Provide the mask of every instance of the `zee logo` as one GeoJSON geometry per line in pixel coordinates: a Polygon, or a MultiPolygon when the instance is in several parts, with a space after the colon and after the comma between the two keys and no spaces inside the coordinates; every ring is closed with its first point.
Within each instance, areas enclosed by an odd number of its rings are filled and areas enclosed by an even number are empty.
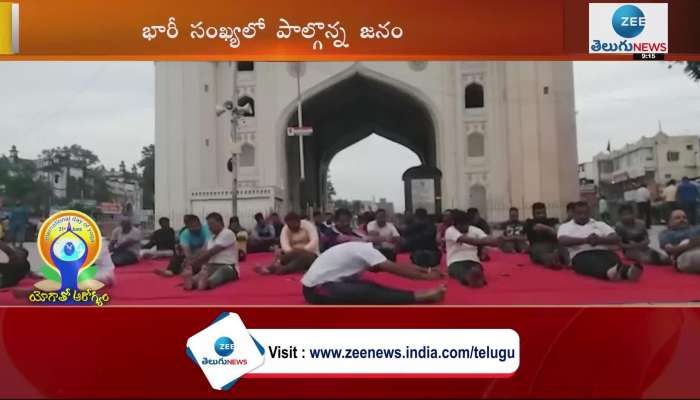
{"type": "Polygon", "coordinates": [[[641,34],[646,26],[646,18],[641,9],[633,5],[623,5],[614,12],[612,19],[612,25],[615,32],[619,35],[625,38],[633,38],[641,34]]]}
{"type": "Polygon", "coordinates": [[[217,354],[222,357],[226,357],[231,355],[235,348],[234,342],[228,337],[223,336],[216,340],[214,344],[214,349],[217,354]]]}

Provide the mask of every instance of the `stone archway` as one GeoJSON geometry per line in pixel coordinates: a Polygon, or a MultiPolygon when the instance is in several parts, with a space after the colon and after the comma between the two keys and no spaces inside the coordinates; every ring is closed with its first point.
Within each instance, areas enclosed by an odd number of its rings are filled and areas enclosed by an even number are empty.
{"type": "MultiPolygon", "coordinates": [[[[436,129],[434,121],[427,106],[412,94],[391,83],[357,70],[330,86],[315,93],[303,101],[303,125],[313,127],[314,134],[304,139],[305,181],[300,181],[299,151],[298,137],[286,137],[285,144],[287,167],[287,189],[289,193],[290,209],[300,209],[308,207],[320,208],[324,206],[325,182],[330,161],[338,152],[374,133],[407,147],[417,154],[423,165],[437,167],[436,152],[436,129]]],[[[298,125],[296,110],[289,113],[285,128],[298,125]]]]}

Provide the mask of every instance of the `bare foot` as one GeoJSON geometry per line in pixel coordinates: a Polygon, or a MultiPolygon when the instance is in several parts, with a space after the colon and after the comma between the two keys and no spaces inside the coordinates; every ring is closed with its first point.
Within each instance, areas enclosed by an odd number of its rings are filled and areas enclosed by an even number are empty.
{"type": "Polygon", "coordinates": [[[209,289],[208,280],[208,275],[204,273],[203,273],[198,277],[197,282],[197,286],[199,290],[205,290],[209,289]]]}
{"type": "Polygon", "coordinates": [[[414,296],[418,303],[436,303],[441,302],[444,298],[447,289],[446,284],[442,284],[434,288],[422,291],[417,291],[414,296]]]}
{"type": "Polygon", "coordinates": [[[467,274],[464,278],[462,282],[465,285],[475,288],[483,288],[486,284],[485,276],[482,268],[472,268],[467,274]]]}
{"type": "Polygon", "coordinates": [[[254,271],[257,273],[261,275],[269,275],[274,274],[274,272],[275,264],[267,266],[257,265],[254,267],[254,271]]]}
{"type": "Polygon", "coordinates": [[[195,278],[191,273],[182,274],[184,279],[183,284],[184,290],[189,291],[190,291],[196,288],[195,279],[195,278]]]}
{"type": "Polygon", "coordinates": [[[171,271],[167,269],[155,269],[154,272],[156,274],[163,277],[173,277],[174,275],[175,274],[171,271]]]}
{"type": "Polygon", "coordinates": [[[14,297],[17,299],[22,299],[26,300],[31,292],[35,289],[32,288],[15,288],[12,292],[14,297]]]}

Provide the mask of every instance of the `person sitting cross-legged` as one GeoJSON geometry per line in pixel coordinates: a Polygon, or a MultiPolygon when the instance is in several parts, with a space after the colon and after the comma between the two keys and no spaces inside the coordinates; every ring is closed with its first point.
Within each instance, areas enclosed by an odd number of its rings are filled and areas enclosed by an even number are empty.
{"type": "Polygon", "coordinates": [[[156,258],[171,257],[174,255],[175,245],[175,232],[170,226],[170,220],[166,217],[161,217],[159,220],[160,229],[154,231],[148,243],[142,246],[141,254],[141,258],[156,258]]]}
{"type": "Polygon", "coordinates": [[[304,271],[308,269],[317,257],[319,253],[319,239],[317,230],[313,223],[306,220],[302,220],[298,214],[291,212],[284,217],[286,223],[281,232],[280,240],[281,244],[281,250],[272,264],[265,267],[256,267],[255,271],[262,275],[273,274],[286,274],[304,271]]]}
{"type": "Polygon", "coordinates": [[[248,240],[249,236],[247,231],[240,223],[238,216],[234,216],[229,219],[229,229],[235,233],[237,241],[238,256],[239,262],[245,261],[247,256],[248,246],[248,240]]]}
{"type": "Polygon", "coordinates": [[[375,220],[375,213],[371,211],[367,211],[357,216],[357,226],[356,231],[364,236],[368,235],[368,224],[375,220]]]}
{"type": "Polygon", "coordinates": [[[404,234],[401,239],[401,249],[410,252],[410,259],[416,265],[426,268],[438,266],[441,260],[441,253],[438,249],[438,244],[436,240],[437,230],[435,225],[428,215],[427,210],[423,208],[415,209],[413,222],[406,227],[404,234]]]}
{"type": "Polygon", "coordinates": [[[519,253],[526,252],[528,247],[527,237],[524,233],[524,226],[523,222],[519,220],[519,210],[515,207],[511,207],[509,211],[509,220],[502,224],[503,234],[503,241],[500,247],[503,252],[508,253],[519,253]]]}
{"type": "Polygon", "coordinates": [[[573,269],[576,273],[600,279],[614,281],[625,280],[636,281],[641,277],[643,270],[639,262],[632,265],[624,265],[619,256],[609,247],[619,245],[620,239],[613,228],[602,222],[593,220],[590,216],[590,206],[585,202],[577,202],[574,207],[574,215],[572,220],[559,226],[558,239],[560,244],[568,248],[573,269]]]}
{"type": "Polygon", "coordinates": [[[621,240],[620,247],[622,248],[625,258],[645,264],[664,265],[670,264],[670,258],[665,254],[657,250],[650,247],[650,241],[645,221],[635,218],[633,206],[629,204],[622,204],[618,210],[619,221],[614,228],[621,240]]]}
{"type": "Polygon", "coordinates": [[[563,265],[568,264],[568,251],[563,247],[559,245],[557,238],[557,228],[558,220],[555,218],[548,218],[545,204],[540,202],[532,204],[532,212],[533,218],[529,219],[525,222],[524,231],[527,236],[530,246],[528,253],[532,262],[553,269],[561,269],[563,265]]]}
{"type": "Polygon", "coordinates": [[[347,209],[341,208],[336,211],[334,217],[334,224],[327,236],[327,247],[329,248],[341,243],[356,241],[366,242],[367,238],[366,236],[352,228],[352,213],[347,209]]]}
{"type": "Polygon", "coordinates": [[[7,255],[8,261],[0,264],[0,288],[4,288],[16,286],[23,278],[29,274],[30,270],[30,264],[28,260],[28,251],[22,247],[13,247],[4,241],[0,241],[0,251],[7,255]]]}
{"type": "Polygon", "coordinates": [[[316,227],[319,237],[319,247],[321,252],[325,251],[328,246],[329,237],[331,234],[332,228],[325,223],[324,222],[324,217],[322,213],[316,210],[313,214],[314,223],[316,227]]]}
{"type": "Polygon", "coordinates": [[[252,231],[251,237],[248,243],[248,253],[258,253],[271,251],[272,247],[279,243],[275,228],[274,226],[266,221],[262,213],[257,213],[254,217],[256,223],[252,231]]]}
{"type": "Polygon", "coordinates": [[[275,212],[274,212],[272,213],[271,213],[268,219],[269,223],[274,229],[276,238],[280,238],[281,234],[281,232],[285,224],[281,221],[279,214],[275,212]]]}
{"type": "Polygon", "coordinates": [[[660,245],[671,257],[678,271],[689,273],[700,273],[700,226],[693,226],[689,225],[687,214],[683,210],[677,209],[671,212],[668,223],[668,228],[659,235],[659,241],[660,245]]]}
{"type": "Polygon", "coordinates": [[[465,285],[477,288],[483,287],[486,283],[484,272],[478,254],[479,247],[486,246],[498,247],[502,242],[502,238],[497,238],[489,236],[481,229],[471,224],[472,219],[471,215],[460,210],[453,210],[452,213],[454,224],[446,230],[445,235],[447,254],[448,273],[452,277],[465,285]]]}
{"type": "Polygon", "coordinates": [[[366,230],[369,239],[374,242],[376,247],[390,260],[395,262],[396,260],[397,246],[399,242],[400,238],[399,232],[393,223],[387,221],[386,211],[383,209],[378,209],[374,215],[374,220],[367,223],[366,230]]]}
{"type": "Polygon", "coordinates": [[[206,245],[206,250],[185,262],[184,283],[185,290],[199,289],[204,290],[215,288],[227,282],[238,280],[239,276],[236,243],[236,235],[224,225],[223,217],[217,212],[208,214],[206,219],[211,235],[206,245]],[[194,273],[195,269],[200,272],[194,273]]]}
{"type": "MultiPolygon", "coordinates": [[[[474,227],[478,228],[487,235],[491,235],[491,228],[489,224],[485,219],[481,217],[478,209],[474,207],[467,209],[467,215],[469,219],[469,224],[474,227]]],[[[480,261],[485,262],[490,260],[490,256],[488,251],[488,247],[484,246],[478,246],[478,257],[480,261]]]]}
{"type": "Polygon", "coordinates": [[[202,226],[199,218],[195,215],[187,215],[184,218],[185,228],[180,232],[179,239],[179,244],[176,248],[176,253],[171,259],[166,269],[156,269],[155,273],[162,276],[169,277],[181,274],[186,260],[195,258],[203,251],[205,250],[205,246],[211,236],[207,226],[202,226]]]}
{"type": "Polygon", "coordinates": [[[425,269],[409,264],[398,264],[390,261],[369,242],[346,242],[332,247],[320,255],[301,279],[303,296],[308,303],[325,305],[334,304],[388,304],[392,305],[426,303],[435,303],[443,300],[447,285],[442,284],[432,289],[416,291],[392,288],[362,279],[359,275],[365,271],[376,272],[387,272],[413,280],[439,280],[445,277],[436,269],[425,269]]]}
{"type": "Polygon", "coordinates": [[[442,220],[437,228],[436,239],[436,243],[440,252],[443,253],[446,251],[445,233],[448,228],[453,225],[453,216],[452,214],[453,210],[445,210],[442,214],[442,220]]]}
{"type": "Polygon", "coordinates": [[[131,219],[124,217],[119,226],[114,229],[111,236],[111,240],[109,244],[109,248],[114,266],[119,267],[138,263],[140,254],[142,234],[140,230],[132,225],[131,219]]]}

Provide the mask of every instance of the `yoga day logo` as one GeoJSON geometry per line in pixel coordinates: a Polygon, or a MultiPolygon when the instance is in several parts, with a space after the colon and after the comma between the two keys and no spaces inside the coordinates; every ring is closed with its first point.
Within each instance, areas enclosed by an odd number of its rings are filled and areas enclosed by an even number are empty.
{"type": "Polygon", "coordinates": [[[104,285],[93,278],[97,271],[97,266],[93,265],[101,251],[101,234],[96,222],[82,212],[70,210],[65,210],[54,214],[43,223],[38,233],[37,246],[38,251],[44,263],[41,272],[45,279],[36,283],[35,288],[45,292],[67,291],[90,290],[95,291],[101,289],[104,285]]]}

